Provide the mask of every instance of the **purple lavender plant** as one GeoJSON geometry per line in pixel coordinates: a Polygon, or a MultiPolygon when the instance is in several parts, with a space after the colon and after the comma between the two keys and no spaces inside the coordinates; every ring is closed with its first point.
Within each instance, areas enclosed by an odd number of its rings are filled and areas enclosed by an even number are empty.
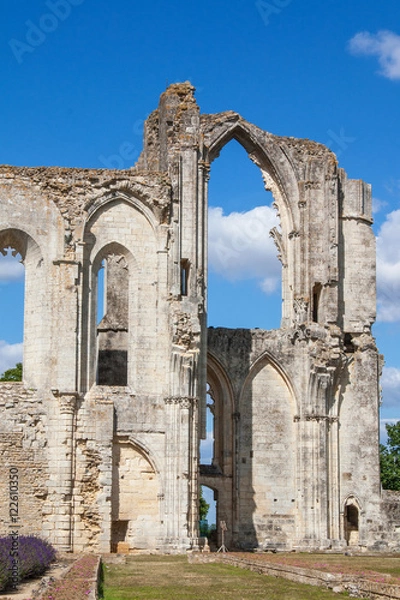
{"type": "Polygon", "coordinates": [[[15,584],[15,575],[17,572],[19,580],[22,580],[43,574],[50,564],[55,559],[56,553],[53,547],[46,541],[33,535],[24,536],[20,535],[18,539],[18,546],[17,551],[12,544],[12,540],[10,536],[0,538],[0,591],[4,590],[15,584]],[[16,559],[19,565],[15,569],[16,559]],[[14,581],[13,578],[13,563],[14,565],[14,581]]]}
{"type": "Polygon", "coordinates": [[[0,591],[5,589],[11,579],[11,572],[12,560],[10,552],[11,548],[11,539],[2,537],[0,540],[0,591]]]}

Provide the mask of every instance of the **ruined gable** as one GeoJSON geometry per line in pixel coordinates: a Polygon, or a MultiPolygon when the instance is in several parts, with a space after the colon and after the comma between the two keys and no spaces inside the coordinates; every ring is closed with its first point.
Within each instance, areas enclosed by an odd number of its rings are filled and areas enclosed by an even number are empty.
{"type": "MultiPolygon", "coordinates": [[[[217,499],[217,521],[227,523],[226,542],[229,548],[302,549],[398,547],[397,532],[381,499],[378,457],[378,381],[381,361],[370,330],[375,318],[375,244],[372,228],[370,187],[362,181],[349,180],[330,149],[313,141],[276,136],[263,131],[234,112],[201,115],[191,84],[170,85],[144,125],[144,147],[137,164],[128,170],[0,167],[0,246],[20,251],[25,266],[24,383],[0,385],[0,448],[2,481],[15,467],[20,474],[21,533],[38,532],[64,551],[144,550],[178,552],[198,547],[198,497],[200,484],[214,488],[217,499]],[[275,331],[207,329],[207,203],[210,166],[226,143],[236,138],[260,170],[267,190],[271,191],[281,224],[272,233],[282,265],[282,327],[275,331]],[[199,465],[199,444],[205,433],[207,387],[214,413],[214,457],[211,465],[199,465]],[[377,522],[385,523],[387,534],[377,530],[377,522]]],[[[4,534],[11,524],[6,490],[2,489],[0,523],[4,534]]]]}

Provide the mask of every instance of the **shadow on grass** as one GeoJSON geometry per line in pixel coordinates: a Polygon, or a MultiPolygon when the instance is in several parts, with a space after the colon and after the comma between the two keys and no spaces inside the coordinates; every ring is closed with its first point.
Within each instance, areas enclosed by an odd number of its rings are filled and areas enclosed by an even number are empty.
{"type": "Polygon", "coordinates": [[[101,560],[100,564],[98,577],[97,584],[97,594],[99,599],[103,599],[104,597],[104,578],[105,566],[102,560],[101,560]]]}

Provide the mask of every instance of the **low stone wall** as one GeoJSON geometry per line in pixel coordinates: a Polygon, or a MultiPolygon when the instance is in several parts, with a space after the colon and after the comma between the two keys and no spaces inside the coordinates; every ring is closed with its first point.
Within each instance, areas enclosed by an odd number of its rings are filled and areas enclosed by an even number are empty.
{"type": "MultiPolygon", "coordinates": [[[[217,562],[248,569],[255,572],[271,576],[280,577],[299,583],[329,588],[338,593],[348,591],[352,597],[365,598],[372,600],[395,600],[400,599],[400,585],[398,585],[383,581],[376,582],[356,575],[343,575],[281,564],[257,561],[257,557],[246,559],[237,557],[233,554],[227,553],[214,553],[210,554],[192,553],[189,557],[189,561],[194,563],[217,562]]],[[[385,574],[379,574],[383,580],[391,578],[385,574]]]]}

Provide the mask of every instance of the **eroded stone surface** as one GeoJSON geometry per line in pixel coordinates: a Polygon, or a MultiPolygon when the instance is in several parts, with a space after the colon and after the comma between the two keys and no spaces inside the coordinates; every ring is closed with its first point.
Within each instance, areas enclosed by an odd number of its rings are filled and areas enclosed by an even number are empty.
{"type": "Polygon", "coordinates": [[[8,482],[10,469],[18,469],[20,533],[40,533],[63,551],[157,550],[179,552],[198,545],[198,485],[212,486],[218,497],[217,520],[226,522],[225,542],[229,548],[290,549],[344,548],[347,544],[363,548],[398,548],[398,501],[381,495],[378,458],[378,418],[380,357],[370,330],[375,318],[375,253],[369,185],[348,178],[329,149],[313,141],[279,137],[259,129],[234,112],[200,116],[191,84],[170,85],[145,123],[143,151],[136,165],[128,170],[0,167],[0,249],[10,247],[21,253],[25,266],[24,384],[0,384],[1,501],[0,516],[1,533],[7,533],[11,525],[8,482]],[[283,268],[282,328],[273,331],[206,329],[207,294],[206,207],[210,164],[233,137],[241,143],[262,173],[266,189],[272,191],[281,226],[272,232],[283,268]],[[199,440],[205,433],[207,381],[214,411],[215,435],[213,464],[199,466],[199,440]],[[97,316],[101,293],[105,299],[104,315],[97,316]],[[105,289],[100,293],[99,272],[105,272],[105,289]]]}

